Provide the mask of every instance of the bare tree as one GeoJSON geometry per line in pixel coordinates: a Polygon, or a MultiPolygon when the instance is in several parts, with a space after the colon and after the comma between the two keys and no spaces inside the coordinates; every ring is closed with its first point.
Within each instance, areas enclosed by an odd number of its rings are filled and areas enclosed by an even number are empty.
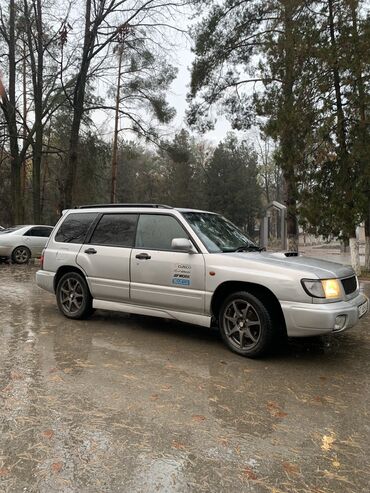
{"type": "Polygon", "coordinates": [[[32,157],[33,164],[32,171],[33,203],[33,210],[34,222],[38,223],[41,221],[40,212],[40,179],[44,128],[43,121],[43,90],[44,86],[43,82],[44,74],[44,38],[42,12],[41,0],[32,0],[32,13],[28,4],[28,0],[24,0],[24,15],[26,31],[28,43],[30,67],[31,71],[33,88],[34,110],[34,127],[35,137],[32,143],[33,152],[32,157]]]}
{"type": "Polygon", "coordinates": [[[24,207],[25,163],[32,155],[33,220],[40,223],[40,181],[43,147],[43,138],[44,128],[52,115],[64,101],[66,97],[62,88],[58,83],[60,72],[58,68],[58,63],[55,59],[55,48],[58,44],[59,27],[54,30],[50,27],[46,31],[43,17],[48,11],[44,4],[39,0],[24,0],[18,3],[13,0],[9,0],[8,14],[4,13],[0,6],[0,32],[8,54],[8,62],[5,70],[8,76],[7,89],[4,82],[0,80],[1,102],[0,106],[6,123],[11,161],[11,183],[13,214],[13,221],[18,224],[24,220],[24,207]],[[27,90],[29,78],[31,82],[31,89],[27,90]],[[23,108],[18,107],[23,100],[23,108]]]}
{"type": "Polygon", "coordinates": [[[117,49],[118,61],[118,69],[117,84],[116,97],[115,118],[115,122],[113,138],[112,161],[112,173],[111,196],[111,202],[114,203],[116,202],[117,192],[117,161],[118,139],[120,112],[120,102],[121,80],[122,71],[123,45],[123,39],[122,42],[118,45],[117,49]]]}
{"type": "Polygon", "coordinates": [[[14,220],[18,223],[22,221],[21,175],[21,167],[26,150],[25,145],[21,153],[18,144],[18,134],[16,108],[16,40],[15,18],[16,14],[15,0],[9,0],[9,13],[7,27],[4,21],[3,14],[1,11],[1,34],[7,45],[8,49],[8,92],[0,78],[1,108],[3,112],[7,127],[9,139],[11,167],[11,190],[14,220]]]}
{"type": "MultiPolygon", "coordinates": [[[[158,33],[161,28],[170,28],[167,19],[174,8],[185,4],[182,0],[164,3],[160,0],[141,0],[137,1],[125,0],[100,0],[96,1],[86,0],[85,5],[82,49],[74,79],[74,86],[69,98],[72,109],[72,120],[70,133],[68,154],[65,166],[64,195],[61,202],[63,207],[71,206],[74,202],[74,194],[76,173],[78,162],[78,150],[80,135],[80,131],[84,113],[97,107],[85,107],[88,80],[95,76],[104,64],[111,43],[117,40],[118,36],[130,25],[134,28],[145,26],[147,30],[151,30],[158,33]]],[[[102,105],[105,110],[110,107],[102,105]]],[[[136,121],[137,127],[141,125],[136,121]]],[[[116,110],[115,106],[111,109],[116,110]]]]}

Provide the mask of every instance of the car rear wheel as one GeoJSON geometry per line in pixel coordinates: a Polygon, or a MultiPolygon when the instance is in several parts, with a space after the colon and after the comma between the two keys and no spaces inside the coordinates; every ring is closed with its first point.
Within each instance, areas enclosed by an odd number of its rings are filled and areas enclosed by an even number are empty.
{"type": "Polygon", "coordinates": [[[59,309],[66,317],[73,319],[82,319],[87,317],[92,314],[93,310],[92,305],[92,298],[88,287],[86,281],[83,276],[76,272],[68,272],[62,276],[57,285],[56,296],[59,309]]]}
{"type": "Polygon", "coordinates": [[[28,263],[31,257],[31,253],[29,249],[27,247],[23,246],[18,246],[20,247],[15,248],[12,253],[12,261],[15,263],[20,264],[24,264],[28,263]]]}
{"type": "Polygon", "coordinates": [[[219,315],[219,324],[222,337],[227,346],[233,351],[241,355],[249,357],[259,357],[266,353],[272,347],[274,332],[273,323],[269,312],[260,299],[247,292],[242,291],[231,294],[227,297],[222,306],[219,315]]]}

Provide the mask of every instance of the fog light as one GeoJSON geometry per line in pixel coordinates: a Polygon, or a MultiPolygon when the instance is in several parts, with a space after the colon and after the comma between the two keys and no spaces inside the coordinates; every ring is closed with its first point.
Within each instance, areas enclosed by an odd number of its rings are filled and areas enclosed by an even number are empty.
{"type": "Polygon", "coordinates": [[[338,331],[342,330],[345,326],[346,324],[347,316],[345,315],[340,315],[336,317],[335,322],[334,331],[338,331]]]}

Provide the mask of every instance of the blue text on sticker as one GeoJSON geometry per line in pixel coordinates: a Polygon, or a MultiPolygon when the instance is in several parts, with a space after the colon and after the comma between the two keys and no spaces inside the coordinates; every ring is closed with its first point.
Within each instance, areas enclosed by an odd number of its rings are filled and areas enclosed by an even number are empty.
{"type": "Polygon", "coordinates": [[[173,278],[172,281],[173,284],[178,285],[186,285],[186,286],[190,285],[190,281],[189,279],[177,278],[173,278]]]}

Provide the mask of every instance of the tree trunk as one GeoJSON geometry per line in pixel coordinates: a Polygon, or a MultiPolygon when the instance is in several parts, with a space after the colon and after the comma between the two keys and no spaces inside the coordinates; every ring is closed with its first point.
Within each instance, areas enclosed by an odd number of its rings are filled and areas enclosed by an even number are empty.
{"type": "Polygon", "coordinates": [[[85,97],[87,78],[91,60],[90,55],[94,45],[97,33],[97,22],[91,29],[91,8],[92,0],[86,0],[85,19],[85,25],[84,42],[80,69],[77,77],[73,101],[73,116],[70,134],[69,145],[69,150],[66,165],[66,173],[63,185],[64,192],[62,200],[62,208],[72,207],[75,199],[74,192],[78,160],[79,135],[83,112],[85,97]]]}
{"type": "Polygon", "coordinates": [[[295,184],[289,175],[285,181],[286,185],[286,194],[287,216],[286,220],[287,222],[287,250],[290,251],[298,252],[298,244],[299,240],[298,223],[296,209],[295,188],[295,184]]]}
{"type": "MultiPolygon", "coordinates": [[[[25,144],[27,137],[27,81],[26,79],[27,75],[26,52],[26,42],[24,38],[23,43],[23,72],[22,76],[23,88],[23,141],[25,144]]],[[[25,155],[23,160],[21,174],[21,192],[23,197],[25,197],[26,190],[27,174],[27,160],[25,155]]],[[[24,220],[25,218],[25,204],[23,200],[22,209],[22,214],[24,220]]]]}
{"type": "Polygon", "coordinates": [[[77,168],[78,156],[79,136],[79,132],[82,116],[82,111],[77,113],[75,108],[71,129],[69,144],[68,160],[66,164],[66,175],[64,185],[63,184],[64,196],[62,202],[62,209],[69,208],[73,206],[74,199],[74,190],[77,168]]]}
{"type": "Polygon", "coordinates": [[[117,199],[117,170],[118,164],[117,160],[118,140],[119,111],[120,103],[121,74],[122,70],[123,46],[121,45],[118,49],[118,54],[119,58],[118,63],[118,68],[117,89],[116,96],[115,119],[115,123],[113,140],[112,161],[112,172],[111,195],[111,203],[116,203],[117,199]]]}
{"type": "Polygon", "coordinates": [[[361,273],[360,257],[359,252],[359,243],[356,237],[351,237],[349,240],[350,246],[351,264],[354,271],[356,275],[360,275],[361,273]]]}
{"type": "Polygon", "coordinates": [[[341,253],[348,253],[349,249],[349,239],[346,237],[345,237],[341,240],[340,245],[340,249],[341,253]]]}
{"type": "Polygon", "coordinates": [[[33,4],[33,13],[30,12],[27,0],[24,0],[24,11],[28,44],[33,89],[34,111],[34,119],[35,139],[32,143],[33,152],[32,161],[32,190],[33,212],[33,221],[37,224],[41,223],[40,202],[40,182],[43,138],[43,124],[42,120],[43,112],[43,76],[44,54],[44,47],[41,0],[36,0],[33,4]],[[29,20],[34,16],[36,28],[36,35],[34,32],[34,27],[29,20]]]}
{"type": "MultiPolygon", "coordinates": [[[[15,224],[21,224],[23,217],[22,210],[23,212],[23,202],[20,191],[21,191],[21,169],[22,163],[17,155],[14,158],[12,154],[11,161],[11,184],[12,202],[13,206],[12,211],[12,222],[15,224]]],[[[14,145],[10,147],[14,149],[14,145]]]]}
{"type": "MultiPolygon", "coordinates": [[[[45,218],[44,217],[45,194],[45,190],[48,178],[49,170],[48,154],[46,154],[46,156],[43,161],[43,176],[41,181],[42,183],[41,188],[40,205],[40,209],[41,217],[45,218]]],[[[49,129],[47,139],[46,148],[49,149],[50,145],[51,136],[52,130],[52,125],[51,120],[50,118],[49,129]]]]}
{"type": "Polygon", "coordinates": [[[42,124],[36,126],[36,137],[33,149],[32,187],[33,193],[33,219],[35,224],[39,224],[41,221],[41,209],[40,205],[41,195],[41,178],[40,180],[41,172],[42,148],[43,131],[42,124]]]}
{"type": "Polygon", "coordinates": [[[280,140],[281,154],[281,164],[285,186],[285,200],[287,208],[287,246],[288,250],[298,252],[298,231],[297,208],[297,186],[295,172],[298,158],[296,150],[295,134],[294,123],[292,126],[292,116],[294,113],[294,96],[293,92],[294,84],[294,43],[292,31],[293,31],[293,9],[291,5],[287,4],[284,11],[284,45],[285,50],[284,69],[284,76],[282,85],[283,99],[283,104],[281,109],[282,127],[280,140]]]}
{"type": "Polygon", "coordinates": [[[16,62],[15,57],[16,53],[15,38],[15,0],[10,0],[9,7],[9,99],[6,98],[5,104],[6,106],[6,119],[9,132],[11,159],[11,180],[12,210],[13,222],[16,224],[22,223],[22,211],[21,180],[21,168],[22,164],[19,157],[18,132],[16,117],[16,62]]]}
{"type": "Polygon", "coordinates": [[[40,206],[41,192],[41,165],[42,157],[43,135],[44,128],[42,120],[43,106],[43,55],[44,51],[43,36],[42,11],[41,0],[37,0],[35,8],[36,23],[37,29],[37,52],[36,77],[34,90],[35,110],[35,138],[33,160],[33,204],[34,222],[37,224],[41,222],[41,210],[40,206]]]}
{"type": "Polygon", "coordinates": [[[370,206],[369,209],[367,217],[365,221],[365,271],[369,273],[370,271],[370,206]]]}
{"type": "Polygon", "coordinates": [[[357,238],[356,232],[356,228],[354,227],[350,232],[349,242],[349,246],[351,259],[351,265],[357,276],[361,274],[360,254],[359,253],[359,242],[357,238]]]}

